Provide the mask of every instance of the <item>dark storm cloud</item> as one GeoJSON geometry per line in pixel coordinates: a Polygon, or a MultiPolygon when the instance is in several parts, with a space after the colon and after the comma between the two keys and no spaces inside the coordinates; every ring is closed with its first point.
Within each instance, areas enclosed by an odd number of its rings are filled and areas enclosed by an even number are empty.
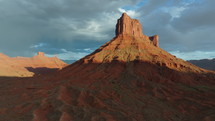
{"type": "Polygon", "coordinates": [[[151,14],[151,12],[155,11],[162,6],[167,2],[170,0],[149,0],[141,9],[141,10],[144,15],[151,14]]]}
{"type": "Polygon", "coordinates": [[[202,29],[209,28],[213,27],[214,29],[215,23],[215,6],[214,8],[215,1],[213,0],[204,0],[204,1],[196,3],[192,4],[194,5],[188,5],[189,9],[183,12],[180,18],[181,19],[176,20],[173,22],[173,26],[180,31],[184,32],[191,31],[197,29],[202,29]]]}
{"type": "Polygon", "coordinates": [[[215,29],[215,6],[214,8],[215,1],[211,0],[197,0],[181,1],[177,0],[173,2],[174,1],[168,0],[162,0],[156,4],[155,0],[151,0],[146,7],[141,8],[143,18],[141,19],[146,33],[150,35],[154,34],[158,34],[160,36],[160,40],[161,46],[169,51],[176,51],[176,47],[178,51],[207,51],[214,50],[215,40],[214,42],[215,34],[212,34],[215,29]],[[154,5],[158,8],[149,10],[147,14],[144,14],[144,11],[154,5]]]}
{"type": "Polygon", "coordinates": [[[121,12],[127,12],[130,16],[138,18],[143,25],[144,33],[148,35],[158,34],[160,38],[160,43],[161,47],[168,51],[185,54],[186,52],[193,53],[200,50],[202,54],[207,51],[214,51],[214,46],[215,44],[213,31],[215,31],[215,13],[214,0],[107,0],[38,0],[0,0],[0,52],[3,52],[12,56],[32,56],[37,51],[44,51],[51,55],[63,53],[68,53],[61,56],[64,57],[69,55],[73,56],[86,55],[87,51],[84,50],[97,48],[105,42],[110,40],[114,35],[114,30],[117,18],[120,17],[121,12]],[[38,46],[42,43],[46,44],[43,46],[38,46]]]}
{"type": "MultiPolygon", "coordinates": [[[[72,46],[75,43],[80,43],[83,41],[102,41],[106,40],[112,36],[114,32],[110,33],[110,29],[114,29],[115,20],[120,15],[117,9],[127,4],[134,5],[139,0],[90,0],[42,0],[0,0],[0,51],[10,55],[21,55],[25,52],[26,55],[31,55],[32,53],[24,51],[34,51],[30,47],[39,43],[46,43],[52,45],[57,45],[53,43],[67,43],[72,46]]],[[[53,48],[59,48],[58,45],[53,48]]]]}

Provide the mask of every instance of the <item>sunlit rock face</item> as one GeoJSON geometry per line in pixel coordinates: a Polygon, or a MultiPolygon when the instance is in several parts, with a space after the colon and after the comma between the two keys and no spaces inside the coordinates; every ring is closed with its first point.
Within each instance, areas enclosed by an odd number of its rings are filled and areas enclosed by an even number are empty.
{"type": "Polygon", "coordinates": [[[148,38],[152,41],[152,43],[153,45],[157,47],[159,47],[159,36],[157,35],[155,35],[148,38]]]}
{"type": "Polygon", "coordinates": [[[128,35],[139,38],[139,37],[143,37],[142,28],[142,26],[139,21],[135,19],[131,19],[126,13],[123,13],[121,17],[120,16],[120,20],[119,18],[116,25],[116,29],[115,32],[116,32],[116,36],[121,35],[128,35]]]}
{"type": "Polygon", "coordinates": [[[139,20],[130,18],[126,13],[123,13],[121,17],[117,20],[116,29],[115,28],[116,37],[123,36],[124,38],[128,37],[132,37],[138,39],[138,38],[141,39],[145,40],[148,39],[150,43],[157,47],[159,47],[159,37],[160,36],[156,35],[149,37],[145,35],[144,34],[143,32],[141,22],[140,24],[139,20]]]}
{"type": "Polygon", "coordinates": [[[40,56],[45,56],[45,53],[43,52],[38,52],[37,55],[40,56]]]}

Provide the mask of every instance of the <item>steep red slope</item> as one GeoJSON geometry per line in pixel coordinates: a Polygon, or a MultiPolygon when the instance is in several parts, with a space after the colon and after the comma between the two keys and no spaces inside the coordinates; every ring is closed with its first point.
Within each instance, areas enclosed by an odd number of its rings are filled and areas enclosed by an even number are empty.
{"type": "Polygon", "coordinates": [[[68,65],[56,57],[46,57],[43,52],[38,52],[38,55],[35,56],[31,58],[23,57],[14,57],[12,58],[7,56],[3,54],[0,54],[0,76],[10,76],[27,77],[32,76],[36,74],[40,74],[41,73],[46,72],[49,70],[53,70],[60,69],[68,65]]]}
{"type": "Polygon", "coordinates": [[[207,71],[175,57],[158,47],[158,36],[149,37],[141,33],[141,24],[136,20],[134,20],[125,14],[123,14],[116,27],[116,37],[98,49],[94,52],[71,65],[64,68],[56,73],[53,78],[53,74],[45,77],[36,77],[29,79],[21,79],[14,81],[8,81],[5,77],[2,82],[4,84],[3,88],[0,92],[0,115],[0,119],[9,121],[13,121],[16,117],[16,121],[26,121],[30,120],[37,121],[215,121],[215,76],[214,72],[207,71]],[[15,89],[12,83],[17,84],[15,89]],[[8,99],[14,99],[11,101],[5,101],[8,99]],[[9,95],[4,94],[7,90],[9,95]]]}

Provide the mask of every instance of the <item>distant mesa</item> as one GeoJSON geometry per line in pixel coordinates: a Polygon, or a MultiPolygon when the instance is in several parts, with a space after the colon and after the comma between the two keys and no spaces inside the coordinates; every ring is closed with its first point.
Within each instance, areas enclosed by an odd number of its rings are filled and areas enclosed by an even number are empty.
{"type": "Polygon", "coordinates": [[[195,60],[191,60],[187,61],[195,65],[208,70],[212,70],[215,71],[215,58],[213,59],[209,59],[195,60]]]}
{"type": "Polygon", "coordinates": [[[0,54],[0,76],[5,76],[22,77],[30,77],[35,75],[36,74],[43,74],[57,70],[62,68],[68,65],[56,57],[46,57],[44,52],[38,52],[36,56],[30,58],[26,57],[8,57],[8,56],[1,53],[0,54]]]}

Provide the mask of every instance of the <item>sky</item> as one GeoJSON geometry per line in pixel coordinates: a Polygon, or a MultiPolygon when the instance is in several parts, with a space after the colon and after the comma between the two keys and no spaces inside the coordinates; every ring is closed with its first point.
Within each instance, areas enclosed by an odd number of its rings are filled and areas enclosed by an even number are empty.
{"type": "Polygon", "coordinates": [[[137,19],[142,23],[144,34],[150,36],[155,35],[159,35],[159,42],[161,48],[180,58],[187,60],[196,59],[215,58],[215,34],[212,32],[215,32],[215,0],[0,0],[0,53],[3,53],[13,57],[16,56],[21,56],[30,57],[35,55],[39,51],[45,52],[47,56],[56,56],[64,60],[77,60],[92,52],[99,47],[110,40],[115,36],[115,27],[117,20],[124,11],[131,17],[137,19]]]}

